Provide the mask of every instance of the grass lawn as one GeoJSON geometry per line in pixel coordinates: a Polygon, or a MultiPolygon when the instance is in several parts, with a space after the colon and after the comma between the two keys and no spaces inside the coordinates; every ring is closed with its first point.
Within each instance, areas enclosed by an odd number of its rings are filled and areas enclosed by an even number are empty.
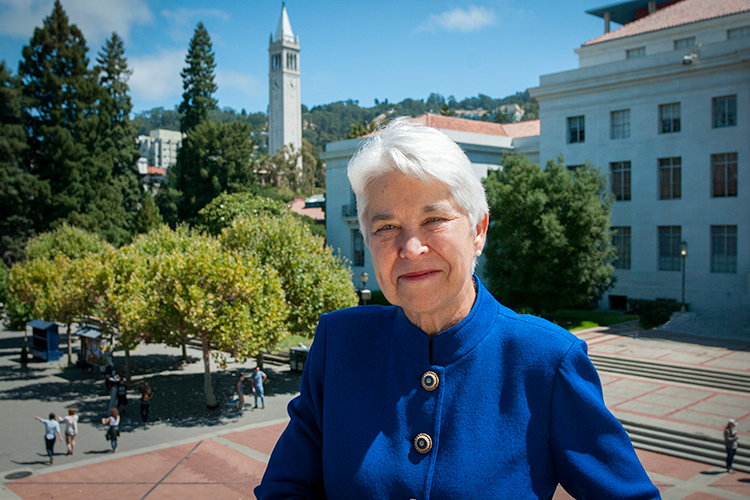
{"type": "Polygon", "coordinates": [[[300,342],[304,344],[309,348],[311,346],[313,338],[312,340],[304,336],[296,335],[289,335],[280,341],[275,348],[275,352],[286,352],[293,347],[297,347],[300,342]]]}
{"type": "Polygon", "coordinates": [[[639,319],[637,315],[628,314],[620,312],[599,311],[591,310],[578,310],[564,309],[543,316],[544,318],[557,324],[570,331],[572,331],[600,326],[606,326],[631,320],[635,320],[639,319]]]}

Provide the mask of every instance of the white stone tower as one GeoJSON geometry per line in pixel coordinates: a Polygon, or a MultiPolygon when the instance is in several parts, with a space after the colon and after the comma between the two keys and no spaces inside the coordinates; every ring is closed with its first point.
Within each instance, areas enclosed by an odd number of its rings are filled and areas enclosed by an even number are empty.
{"type": "Polygon", "coordinates": [[[280,148],[284,145],[293,145],[295,151],[300,151],[302,137],[299,56],[300,49],[299,38],[293,34],[286,8],[282,1],[282,13],[275,33],[270,36],[269,52],[269,154],[273,155],[280,148]]]}

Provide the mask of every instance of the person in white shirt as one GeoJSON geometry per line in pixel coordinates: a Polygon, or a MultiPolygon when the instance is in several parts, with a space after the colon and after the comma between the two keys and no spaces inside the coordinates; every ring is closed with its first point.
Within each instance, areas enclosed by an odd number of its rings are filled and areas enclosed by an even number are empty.
{"type": "Polygon", "coordinates": [[[118,444],[118,438],[120,434],[119,430],[120,416],[117,408],[111,408],[110,411],[110,416],[102,419],[102,425],[109,425],[107,432],[107,439],[110,440],[111,445],[113,453],[116,453],[118,444]]]}
{"type": "Polygon", "coordinates": [[[50,413],[48,419],[43,419],[37,416],[35,419],[43,423],[45,427],[45,440],[47,453],[50,459],[50,465],[53,465],[54,451],[54,446],[57,435],[62,442],[62,437],[60,433],[60,428],[54,413],[50,413]]]}
{"type": "Polygon", "coordinates": [[[78,432],[78,416],[76,413],[75,408],[71,407],[68,410],[68,416],[64,417],[58,416],[57,420],[62,423],[66,423],[65,435],[65,439],[68,451],[68,454],[73,455],[75,446],[75,438],[78,432]]]}

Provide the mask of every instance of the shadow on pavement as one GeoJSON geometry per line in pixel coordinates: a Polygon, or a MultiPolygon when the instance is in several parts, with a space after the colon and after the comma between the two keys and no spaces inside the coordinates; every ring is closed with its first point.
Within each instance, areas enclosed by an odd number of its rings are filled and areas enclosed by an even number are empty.
{"type": "Polygon", "coordinates": [[[750,342],[738,340],[707,337],[694,336],[652,329],[644,331],[638,336],[643,339],[667,340],[704,346],[709,347],[717,347],[735,351],[750,351],[750,342]]]}
{"type": "MultiPolygon", "coordinates": [[[[49,465],[49,461],[48,460],[42,461],[33,461],[25,462],[13,460],[9,460],[13,463],[19,465],[49,465]]],[[[42,455],[46,457],[48,455],[42,455]]]]}

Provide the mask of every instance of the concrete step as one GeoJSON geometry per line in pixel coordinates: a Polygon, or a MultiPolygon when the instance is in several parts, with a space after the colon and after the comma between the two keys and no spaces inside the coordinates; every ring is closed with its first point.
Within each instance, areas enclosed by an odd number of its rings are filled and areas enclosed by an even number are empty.
{"type": "Polygon", "coordinates": [[[659,362],[639,360],[599,354],[588,354],[598,371],[631,375],[662,380],[746,393],[750,393],[750,375],[743,373],[717,369],[681,365],[659,362]]]}
{"type": "MultiPolygon", "coordinates": [[[[717,466],[724,467],[726,454],[723,440],[700,435],[694,435],[670,429],[665,429],[654,426],[632,422],[622,419],[621,423],[628,433],[635,448],[637,448],[717,466]]],[[[740,447],[735,457],[733,467],[737,470],[750,473],[750,450],[740,447]]]]}

